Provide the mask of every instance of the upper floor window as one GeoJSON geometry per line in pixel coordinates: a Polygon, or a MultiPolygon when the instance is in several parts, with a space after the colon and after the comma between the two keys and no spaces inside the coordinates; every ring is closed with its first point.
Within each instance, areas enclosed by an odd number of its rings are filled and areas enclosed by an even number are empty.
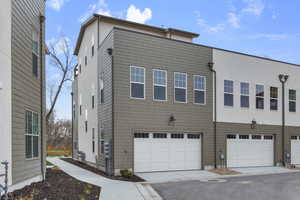
{"type": "Polygon", "coordinates": [[[133,98],[144,99],[145,97],[145,68],[141,67],[131,66],[130,69],[130,96],[133,98]]]}
{"type": "Polygon", "coordinates": [[[95,128],[92,128],[92,152],[95,153],[95,128]]]}
{"type": "Polygon", "coordinates": [[[32,31],[32,71],[35,77],[36,76],[37,78],[38,74],[38,69],[39,47],[39,35],[37,31],[33,30],[32,31]]]}
{"type": "Polygon", "coordinates": [[[276,87],[270,87],[270,110],[278,110],[278,88],[276,87]]]}
{"type": "Polygon", "coordinates": [[[92,99],[92,107],[94,110],[95,104],[95,96],[93,94],[92,99]]]}
{"type": "Polygon", "coordinates": [[[27,159],[36,158],[39,156],[39,119],[38,114],[31,111],[25,111],[25,155],[27,159]]]}
{"type": "Polygon", "coordinates": [[[264,109],[264,86],[262,85],[256,85],[256,108],[259,109],[264,109]]]}
{"type": "Polygon", "coordinates": [[[94,55],[94,44],[91,48],[92,58],[94,55]]]}
{"type": "Polygon", "coordinates": [[[159,100],[163,101],[167,99],[167,72],[163,70],[159,70],[155,69],[153,71],[153,90],[154,100],[159,100]]]}
{"type": "Polygon", "coordinates": [[[85,66],[87,66],[87,56],[85,56],[85,66]]]}
{"type": "Polygon", "coordinates": [[[100,102],[101,104],[104,103],[104,83],[102,78],[101,78],[99,83],[100,87],[100,102]]]}
{"type": "Polygon", "coordinates": [[[82,69],[81,64],[79,66],[79,71],[81,74],[82,69]]]}
{"type": "Polygon", "coordinates": [[[188,74],[184,73],[175,72],[174,75],[174,82],[175,98],[175,102],[181,102],[186,103],[187,101],[187,75],[188,74]]]}
{"type": "Polygon", "coordinates": [[[199,104],[205,104],[206,92],[206,77],[197,75],[195,75],[194,78],[194,103],[199,104]]]}
{"type": "Polygon", "coordinates": [[[233,91],[234,93],[233,81],[229,80],[224,80],[224,105],[227,106],[233,106],[234,104],[233,91]]]}
{"type": "Polygon", "coordinates": [[[289,112],[296,112],[296,90],[290,89],[289,92],[289,112]]]}
{"type": "Polygon", "coordinates": [[[243,108],[249,108],[249,83],[243,82],[241,82],[240,85],[240,106],[243,108]]]}

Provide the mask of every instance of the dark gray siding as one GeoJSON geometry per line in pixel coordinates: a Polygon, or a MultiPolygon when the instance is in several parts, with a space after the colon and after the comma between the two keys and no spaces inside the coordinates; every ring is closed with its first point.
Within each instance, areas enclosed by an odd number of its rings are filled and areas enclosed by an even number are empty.
{"type": "MultiPolygon", "coordinates": [[[[44,71],[44,65],[39,67],[39,77],[37,78],[33,75],[32,68],[32,30],[34,26],[39,31],[39,14],[44,15],[44,0],[12,0],[12,183],[14,184],[36,176],[41,175],[40,158],[32,160],[25,160],[25,110],[27,109],[39,113],[39,117],[41,117],[41,90],[40,86],[41,70],[42,66],[44,71]]],[[[41,75],[45,78],[45,73],[41,75]]],[[[44,40],[44,34],[43,36],[43,42],[44,40]]],[[[44,57],[42,58],[44,63],[44,57]]]]}
{"type": "Polygon", "coordinates": [[[113,75],[114,79],[114,136],[115,150],[114,155],[115,169],[129,168],[133,168],[133,157],[134,151],[133,136],[134,131],[155,131],[178,132],[195,132],[204,134],[203,143],[203,166],[214,166],[213,147],[213,135],[212,112],[213,100],[212,79],[212,75],[208,68],[208,63],[212,61],[212,49],[189,43],[181,42],[120,29],[114,28],[114,71],[113,75]],[[132,65],[145,67],[146,71],[146,100],[138,100],[130,99],[130,79],[129,66],[132,65]],[[167,90],[168,102],[162,102],[153,101],[152,69],[162,69],[167,70],[168,83],[167,90]],[[188,75],[188,104],[174,103],[174,78],[173,80],[174,72],[186,72],[188,75]],[[197,105],[193,103],[193,75],[201,75],[206,76],[207,82],[207,88],[206,105],[197,105]],[[168,126],[169,117],[173,114],[176,119],[175,125],[168,126]]]}
{"type": "Polygon", "coordinates": [[[98,91],[98,120],[99,118],[98,129],[99,143],[98,147],[99,163],[100,167],[105,167],[104,156],[101,152],[101,147],[100,143],[101,135],[101,129],[103,129],[104,135],[104,141],[111,142],[113,129],[112,126],[113,121],[112,120],[112,103],[113,99],[112,94],[112,57],[107,53],[107,49],[113,47],[114,37],[112,33],[110,33],[105,40],[104,40],[99,48],[98,61],[98,87],[97,85],[98,91]],[[102,77],[104,84],[104,101],[105,102],[101,103],[99,81],[102,77]]]}

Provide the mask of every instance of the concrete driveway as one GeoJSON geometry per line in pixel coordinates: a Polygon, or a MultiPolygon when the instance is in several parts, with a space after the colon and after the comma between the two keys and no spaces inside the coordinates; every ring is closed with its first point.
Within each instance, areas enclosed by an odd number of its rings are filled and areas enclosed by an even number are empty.
{"type": "Polygon", "coordinates": [[[271,174],[286,173],[291,172],[291,170],[286,168],[280,167],[252,167],[248,168],[232,168],[232,170],[239,172],[243,174],[254,175],[271,174]]]}
{"type": "Polygon", "coordinates": [[[201,170],[194,170],[192,171],[181,171],[161,172],[157,172],[141,173],[137,173],[138,176],[142,178],[148,182],[153,183],[173,182],[184,181],[193,180],[208,179],[217,177],[218,175],[215,174],[207,171],[201,170]]]}
{"type": "Polygon", "coordinates": [[[161,196],[165,200],[239,200],[254,200],[252,199],[261,200],[299,200],[300,192],[300,172],[296,172],[294,173],[289,173],[268,175],[243,177],[238,177],[226,178],[219,182],[213,181],[209,182],[191,181],[154,184],[152,186],[161,196]]]}

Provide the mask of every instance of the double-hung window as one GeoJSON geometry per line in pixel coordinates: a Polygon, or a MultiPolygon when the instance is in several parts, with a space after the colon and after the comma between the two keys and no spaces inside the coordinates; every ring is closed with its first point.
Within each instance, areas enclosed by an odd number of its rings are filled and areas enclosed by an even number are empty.
{"type": "Polygon", "coordinates": [[[175,72],[174,75],[174,90],[175,96],[174,94],[175,100],[175,102],[179,102],[186,103],[187,101],[187,75],[188,74],[184,73],[175,72]]]}
{"type": "Polygon", "coordinates": [[[144,99],[145,97],[145,68],[142,67],[130,66],[130,85],[131,89],[130,90],[130,94],[131,98],[144,99]]]}
{"type": "Polygon", "coordinates": [[[234,89],[233,85],[234,85],[232,80],[224,80],[224,105],[227,106],[233,106],[234,104],[234,94],[233,96],[234,89]]]}
{"type": "Polygon", "coordinates": [[[296,90],[290,89],[289,92],[289,112],[296,112],[296,90]]]}
{"type": "Polygon", "coordinates": [[[194,75],[194,103],[199,104],[204,104],[206,103],[205,98],[206,100],[206,77],[204,76],[194,75]]]}
{"type": "Polygon", "coordinates": [[[249,108],[249,83],[243,82],[241,82],[240,85],[240,106],[243,108],[249,108]]]}
{"type": "Polygon", "coordinates": [[[167,100],[167,71],[154,69],[153,72],[153,90],[154,100],[158,100],[162,101],[167,100]]]}
{"type": "Polygon", "coordinates": [[[278,110],[278,88],[276,87],[270,87],[270,110],[278,110]]]}
{"type": "Polygon", "coordinates": [[[259,109],[264,109],[264,86],[262,85],[256,85],[256,108],[259,109]]]}
{"type": "Polygon", "coordinates": [[[37,31],[33,30],[32,31],[32,71],[34,75],[34,76],[38,77],[38,68],[39,52],[39,35],[37,31]]]}
{"type": "Polygon", "coordinates": [[[25,111],[25,153],[26,159],[28,159],[37,158],[39,155],[39,118],[38,114],[31,111],[25,111]]]}
{"type": "Polygon", "coordinates": [[[93,128],[92,131],[92,152],[95,153],[95,128],[93,128]]]}

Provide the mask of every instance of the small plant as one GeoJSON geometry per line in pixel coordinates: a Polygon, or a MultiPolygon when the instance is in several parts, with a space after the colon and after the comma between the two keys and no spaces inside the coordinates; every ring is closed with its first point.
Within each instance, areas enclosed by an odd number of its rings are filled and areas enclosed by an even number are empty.
{"type": "Polygon", "coordinates": [[[131,178],[133,175],[132,171],[128,169],[124,169],[120,170],[120,172],[121,176],[127,178],[131,178]]]}

